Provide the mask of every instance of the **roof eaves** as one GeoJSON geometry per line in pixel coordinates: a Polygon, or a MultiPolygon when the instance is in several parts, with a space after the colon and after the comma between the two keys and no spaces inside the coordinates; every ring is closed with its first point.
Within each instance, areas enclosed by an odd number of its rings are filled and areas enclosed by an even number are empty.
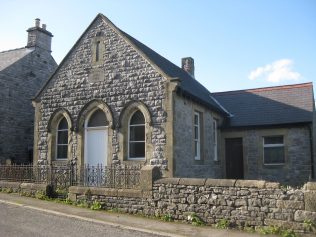
{"type": "Polygon", "coordinates": [[[192,100],[197,102],[202,105],[206,106],[206,107],[211,109],[225,116],[230,116],[230,112],[229,114],[226,110],[222,110],[216,107],[210,103],[208,103],[200,98],[194,95],[188,91],[183,89],[184,88],[178,87],[177,88],[177,92],[181,94],[182,96],[187,97],[192,100]]]}

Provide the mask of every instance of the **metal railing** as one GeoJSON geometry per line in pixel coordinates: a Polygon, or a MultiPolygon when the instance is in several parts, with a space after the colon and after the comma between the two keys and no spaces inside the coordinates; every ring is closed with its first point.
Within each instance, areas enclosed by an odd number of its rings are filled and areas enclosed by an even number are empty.
{"type": "Polygon", "coordinates": [[[45,183],[53,185],[56,188],[67,188],[70,186],[90,186],[97,187],[120,188],[136,188],[139,184],[141,166],[114,165],[110,166],[103,166],[99,165],[95,166],[85,165],[81,167],[76,167],[78,166],[70,164],[65,166],[57,165],[0,165],[0,180],[20,182],[45,183]]]}
{"type": "Polygon", "coordinates": [[[80,169],[80,174],[79,185],[86,186],[106,187],[111,188],[136,188],[139,184],[140,178],[140,174],[141,166],[129,166],[123,165],[101,166],[102,165],[92,166],[86,165],[80,169]]]}

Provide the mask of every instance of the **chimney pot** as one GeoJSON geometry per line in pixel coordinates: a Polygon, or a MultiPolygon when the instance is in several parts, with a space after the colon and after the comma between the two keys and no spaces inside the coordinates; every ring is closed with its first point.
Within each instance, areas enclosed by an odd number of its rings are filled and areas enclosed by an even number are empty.
{"type": "Polygon", "coordinates": [[[184,57],[186,58],[182,58],[182,69],[184,70],[194,78],[194,59],[191,57],[184,57]]]}
{"type": "Polygon", "coordinates": [[[42,29],[46,30],[46,26],[47,28],[46,24],[42,24],[42,29]]]}
{"type": "Polygon", "coordinates": [[[37,18],[35,20],[35,27],[40,27],[40,20],[41,19],[37,18]]]}

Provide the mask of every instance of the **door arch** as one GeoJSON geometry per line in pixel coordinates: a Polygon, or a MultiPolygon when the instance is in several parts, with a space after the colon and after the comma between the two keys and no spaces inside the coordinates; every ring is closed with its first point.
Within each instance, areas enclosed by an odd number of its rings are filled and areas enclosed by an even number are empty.
{"type": "Polygon", "coordinates": [[[84,151],[84,163],[92,166],[103,165],[101,166],[107,165],[108,131],[108,122],[105,114],[101,109],[97,108],[90,113],[87,117],[84,124],[85,140],[84,151]]]}

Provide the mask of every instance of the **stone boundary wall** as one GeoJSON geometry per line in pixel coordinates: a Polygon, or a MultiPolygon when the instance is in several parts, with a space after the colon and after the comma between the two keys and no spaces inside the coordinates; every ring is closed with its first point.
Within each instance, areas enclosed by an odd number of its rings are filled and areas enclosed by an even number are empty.
{"type": "Polygon", "coordinates": [[[28,183],[22,182],[1,181],[0,181],[0,188],[1,190],[9,193],[13,192],[16,193],[20,193],[27,196],[35,196],[36,192],[40,192],[46,195],[49,188],[49,185],[45,184],[28,183]]]}
{"type": "Polygon", "coordinates": [[[103,208],[108,210],[115,209],[122,212],[153,216],[163,216],[167,214],[171,215],[173,219],[188,222],[188,216],[194,213],[199,217],[207,224],[214,224],[223,219],[228,219],[232,226],[251,226],[255,227],[264,226],[277,226],[298,231],[304,231],[304,221],[312,221],[316,224],[316,183],[308,182],[302,189],[288,188],[282,188],[279,183],[273,183],[264,181],[250,180],[201,179],[177,178],[166,178],[157,180],[153,184],[152,189],[142,190],[113,189],[84,187],[70,187],[69,192],[69,196],[71,200],[87,200],[92,201],[96,200],[103,203],[103,208]],[[87,192],[91,195],[87,198],[87,192]]]}

